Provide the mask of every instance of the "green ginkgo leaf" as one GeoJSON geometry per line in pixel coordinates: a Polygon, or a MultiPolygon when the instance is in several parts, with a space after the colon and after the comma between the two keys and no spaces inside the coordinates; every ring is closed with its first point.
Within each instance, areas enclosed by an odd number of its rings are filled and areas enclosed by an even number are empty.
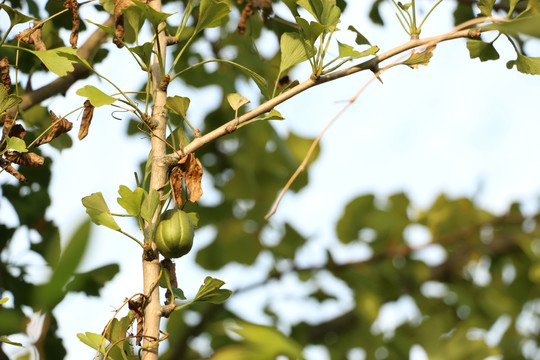
{"type": "Polygon", "coordinates": [[[81,95],[79,96],[87,97],[93,106],[98,107],[105,105],[109,105],[117,101],[117,99],[102,92],[102,91],[91,85],[87,85],[82,88],[76,91],[76,94],[81,95]]]}
{"type": "Polygon", "coordinates": [[[93,222],[98,225],[103,225],[114,230],[120,230],[120,228],[113,218],[111,213],[105,201],[101,192],[97,192],[83,198],[82,202],[86,209],[87,214],[88,214],[93,222]]]}

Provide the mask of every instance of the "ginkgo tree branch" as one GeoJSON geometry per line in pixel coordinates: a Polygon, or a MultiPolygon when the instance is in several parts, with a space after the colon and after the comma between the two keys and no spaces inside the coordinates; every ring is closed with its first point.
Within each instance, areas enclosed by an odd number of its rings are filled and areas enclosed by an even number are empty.
{"type": "MultiPolygon", "coordinates": [[[[500,18],[485,17],[468,21],[449,32],[444,34],[423,39],[414,39],[392,49],[360,64],[319,77],[312,76],[307,80],[287,91],[278,95],[239,117],[231,120],[217,128],[203,135],[192,140],[189,144],[184,147],[184,156],[194,152],[211,142],[234,131],[238,126],[272,110],[278,105],[307,90],[315,86],[366,70],[377,72],[380,63],[394,56],[412,49],[420,47],[425,47],[446,41],[461,38],[478,38],[483,30],[478,28],[464,29],[464,28],[478,24],[488,22],[502,22],[508,20],[500,18]]],[[[161,161],[165,166],[172,167],[180,160],[180,154],[174,153],[162,157],[161,161]]]]}
{"type": "MultiPolygon", "coordinates": [[[[19,106],[19,110],[25,110],[49,98],[59,94],[64,94],[75,82],[92,74],[91,70],[80,64],[74,64],[74,70],[65,76],[57,78],[48,84],[43,86],[36,90],[28,91],[21,95],[22,101],[19,106]]],[[[97,50],[106,39],[108,35],[104,30],[97,28],[92,34],[78,50],[78,56],[85,60],[91,60],[97,50]]],[[[114,19],[111,15],[103,24],[104,26],[111,27],[114,25],[114,19]]],[[[17,108],[15,107],[9,110],[10,115],[16,114],[17,108]]]]}

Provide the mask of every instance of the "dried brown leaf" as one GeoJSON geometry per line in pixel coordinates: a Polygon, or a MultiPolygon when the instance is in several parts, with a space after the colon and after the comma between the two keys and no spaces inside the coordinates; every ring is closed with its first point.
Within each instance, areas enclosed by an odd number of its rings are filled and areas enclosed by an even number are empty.
{"type": "Polygon", "coordinates": [[[246,29],[246,24],[249,17],[253,15],[253,3],[252,1],[248,1],[242,11],[238,26],[237,27],[238,33],[242,35],[245,33],[246,29]]]}
{"type": "Polygon", "coordinates": [[[42,166],[44,163],[44,157],[34,153],[22,153],[15,151],[7,151],[4,155],[7,160],[13,163],[23,166],[29,167],[42,166]]]}
{"type": "Polygon", "coordinates": [[[12,116],[8,113],[6,113],[3,118],[3,124],[2,137],[1,141],[3,142],[3,141],[5,137],[11,129],[14,124],[14,117],[12,116]]]}
{"type": "Polygon", "coordinates": [[[53,111],[50,111],[52,121],[53,125],[51,129],[48,134],[40,139],[34,144],[36,147],[42,145],[51,141],[62,134],[71,130],[74,125],[65,118],[59,118],[55,115],[53,111]]]}
{"type": "Polygon", "coordinates": [[[0,61],[0,79],[7,91],[9,93],[11,86],[11,81],[9,73],[9,64],[7,56],[4,56],[0,61]]]}
{"type": "Polygon", "coordinates": [[[199,201],[203,193],[201,185],[202,178],[203,172],[202,165],[199,160],[195,158],[194,154],[189,154],[189,155],[180,160],[178,164],[178,167],[184,179],[186,187],[189,192],[189,201],[194,202],[199,201]]]}
{"type": "Polygon", "coordinates": [[[14,137],[16,137],[20,139],[24,139],[25,134],[26,136],[26,131],[22,125],[20,124],[16,124],[12,126],[10,132],[9,131],[9,136],[14,137]]]}
{"type": "Polygon", "coordinates": [[[136,345],[140,346],[142,341],[143,333],[144,312],[142,306],[142,299],[137,299],[139,300],[129,300],[128,303],[128,307],[133,313],[135,317],[137,322],[136,345]]]}
{"type": "Polygon", "coordinates": [[[36,21],[35,20],[33,28],[24,31],[16,35],[16,38],[23,43],[33,45],[36,51],[43,51],[47,50],[46,46],[42,39],[42,24],[36,21]]]}
{"type": "Polygon", "coordinates": [[[95,107],[91,104],[89,100],[86,100],[84,104],[84,109],[82,117],[82,119],[78,136],[79,140],[83,139],[87,136],[90,124],[92,120],[93,116],[94,109],[95,107]]]}
{"type": "Polygon", "coordinates": [[[171,186],[173,193],[174,199],[177,205],[181,206],[183,202],[182,197],[182,191],[183,187],[182,182],[182,175],[180,171],[174,171],[170,176],[170,180],[171,186]]]}
{"type": "Polygon", "coordinates": [[[0,157],[0,165],[1,169],[6,171],[6,172],[10,174],[20,181],[27,183],[27,181],[26,177],[17,170],[10,165],[10,162],[0,157]]]}
{"type": "Polygon", "coordinates": [[[134,3],[130,0],[114,0],[114,6],[115,28],[115,35],[119,38],[112,41],[117,45],[118,48],[122,48],[123,44],[117,39],[123,40],[125,32],[124,23],[124,15],[122,10],[128,7],[134,3]]]}
{"type": "Polygon", "coordinates": [[[70,43],[73,48],[76,48],[77,46],[78,37],[80,25],[80,21],[78,9],[78,4],[76,0],[66,0],[63,5],[63,6],[71,11],[73,15],[72,20],[72,31],[70,37],[70,43]]]}

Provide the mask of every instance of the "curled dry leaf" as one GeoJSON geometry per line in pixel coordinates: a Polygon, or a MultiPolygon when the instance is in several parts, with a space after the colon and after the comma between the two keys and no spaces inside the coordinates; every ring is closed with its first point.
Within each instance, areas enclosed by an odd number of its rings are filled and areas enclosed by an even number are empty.
{"type": "Polygon", "coordinates": [[[128,307],[133,313],[135,317],[137,322],[136,345],[140,346],[142,341],[143,333],[144,312],[142,306],[142,302],[143,304],[142,298],[140,298],[136,300],[129,300],[128,303],[128,307]]]}
{"type": "Polygon", "coordinates": [[[42,166],[44,163],[44,157],[34,153],[22,153],[15,151],[7,151],[4,155],[7,160],[13,163],[23,166],[29,167],[42,166]]]}
{"type": "Polygon", "coordinates": [[[182,188],[183,190],[182,181],[182,176],[181,171],[177,170],[170,175],[170,181],[174,199],[177,205],[181,206],[183,202],[182,197],[182,188]]]}
{"type": "Polygon", "coordinates": [[[20,139],[24,139],[24,137],[26,134],[25,128],[20,124],[14,124],[16,125],[12,125],[11,129],[9,132],[9,136],[12,137],[16,137],[20,139]]]}
{"type": "Polygon", "coordinates": [[[33,45],[36,51],[43,51],[47,50],[46,46],[42,39],[42,29],[41,31],[42,26],[39,22],[35,21],[33,28],[25,30],[20,33],[16,35],[16,38],[23,43],[33,45]]]}
{"type": "Polygon", "coordinates": [[[189,192],[189,201],[194,202],[199,201],[203,193],[201,185],[202,178],[203,172],[202,165],[199,160],[195,158],[194,154],[190,154],[182,159],[178,162],[178,168],[181,174],[184,179],[186,187],[189,192]]]}
{"type": "Polygon", "coordinates": [[[91,122],[93,117],[94,107],[88,99],[84,103],[84,109],[82,117],[82,119],[78,136],[79,140],[83,139],[87,136],[89,128],[91,122]]]}
{"type": "Polygon", "coordinates": [[[10,165],[10,162],[0,157],[0,168],[13,176],[20,181],[27,183],[27,181],[26,177],[17,170],[10,165]]]}
{"type": "Polygon", "coordinates": [[[11,81],[9,73],[9,64],[7,56],[4,56],[0,61],[0,79],[7,91],[9,93],[11,86],[11,81]]]}
{"type": "Polygon", "coordinates": [[[72,31],[70,37],[70,45],[74,48],[78,47],[77,46],[79,30],[80,25],[80,21],[78,9],[78,4],[76,0],[66,0],[63,5],[63,6],[71,11],[73,15],[72,20],[72,31]]]}
{"type": "Polygon", "coordinates": [[[117,46],[118,48],[122,48],[123,44],[117,39],[123,40],[125,32],[124,23],[124,15],[122,10],[134,4],[131,0],[114,0],[114,6],[115,28],[115,34],[118,39],[115,38],[113,41],[117,46]]]}
{"type": "Polygon", "coordinates": [[[49,133],[45,136],[38,140],[35,144],[36,147],[46,143],[48,143],[54,139],[62,134],[71,130],[74,125],[65,118],[59,118],[55,115],[53,111],[50,111],[52,121],[53,125],[49,133]]]}
{"type": "Polygon", "coordinates": [[[5,137],[10,131],[14,124],[14,117],[8,113],[7,113],[3,116],[3,120],[2,139],[2,143],[5,137]]]}
{"type": "Polygon", "coordinates": [[[238,33],[243,35],[245,33],[247,20],[254,13],[253,10],[253,3],[252,1],[248,1],[242,11],[238,26],[237,27],[238,33]]]}

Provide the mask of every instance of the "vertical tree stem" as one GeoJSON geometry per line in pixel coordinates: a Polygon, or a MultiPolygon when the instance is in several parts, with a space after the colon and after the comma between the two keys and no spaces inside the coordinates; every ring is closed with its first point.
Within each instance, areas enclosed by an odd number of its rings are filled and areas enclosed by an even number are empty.
{"type": "MultiPolygon", "coordinates": [[[[160,61],[165,67],[166,47],[165,33],[161,32],[157,37],[161,50],[161,61],[158,57],[156,43],[156,54],[153,59],[152,72],[153,96],[152,114],[149,123],[152,129],[151,145],[152,149],[152,161],[150,189],[159,189],[166,181],[167,167],[158,160],[166,154],[166,148],[163,140],[166,136],[167,111],[164,107],[167,95],[166,86],[160,86],[162,79],[162,73],[160,69],[160,61]]],[[[144,332],[142,360],[158,360],[158,344],[154,344],[159,338],[160,331],[161,308],[157,283],[160,272],[159,256],[154,242],[151,251],[146,251],[143,257],[144,292],[148,297],[144,313],[144,332]]],[[[157,11],[161,11],[161,0],[152,0],[147,3],[157,11]]],[[[159,214],[155,213],[153,223],[155,224],[159,214]]]]}

